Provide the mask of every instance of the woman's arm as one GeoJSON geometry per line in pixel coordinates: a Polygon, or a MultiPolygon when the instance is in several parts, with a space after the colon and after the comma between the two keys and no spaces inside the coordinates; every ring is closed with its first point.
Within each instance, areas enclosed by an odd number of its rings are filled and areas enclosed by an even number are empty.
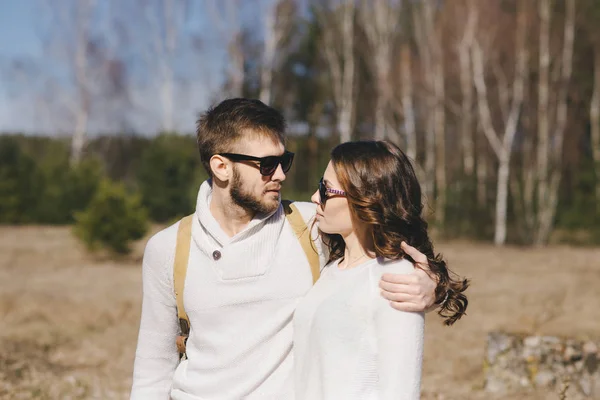
{"type": "Polygon", "coordinates": [[[172,283],[172,274],[173,256],[175,245],[175,237],[170,230],[174,227],[170,227],[158,233],[149,240],[144,253],[142,270],[143,278],[143,289],[142,312],[135,359],[131,400],[169,400],[173,375],[178,363],[179,358],[176,346],[176,339],[178,331],[176,304],[172,283]]]}
{"type": "Polygon", "coordinates": [[[374,289],[373,302],[373,326],[377,345],[378,391],[380,399],[409,400],[419,399],[422,368],[424,332],[424,313],[399,311],[389,306],[389,302],[379,295],[378,283],[382,273],[411,274],[414,267],[407,261],[397,261],[374,267],[374,276],[371,283],[374,289]]]}
{"type": "Polygon", "coordinates": [[[413,258],[420,268],[415,268],[410,274],[401,274],[387,273],[383,275],[379,285],[382,290],[381,295],[389,301],[391,306],[399,311],[428,312],[434,310],[440,305],[436,303],[436,290],[438,283],[433,275],[429,273],[429,267],[427,257],[417,249],[403,242],[401,243],[402,248],[407,254],[413,258]]]}

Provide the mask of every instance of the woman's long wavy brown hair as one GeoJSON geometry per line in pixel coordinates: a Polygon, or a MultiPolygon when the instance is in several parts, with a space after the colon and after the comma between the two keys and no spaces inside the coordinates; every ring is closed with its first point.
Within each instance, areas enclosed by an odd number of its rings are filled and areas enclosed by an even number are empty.
{"type": "MultiPolygon", "coordinates": [[[[343,143],[334,148],[331,153],[332,166],[343,189],[346,193],[351,215],[364,248],[379,257],[394,260],[406,258],[414,262],[401,248],[402,240],[414,247],[427,256],[430,273],[434,275],[438,283],[436,290],[436,300],[440,301],[448,297],[437,313],[443,317],[445,325],[451,325],[464,315],[468,305],[468,300],[464,293],[469,285],[469,280],[459,278],[447,268],[447,264],[440,254],[435,254],[433,246],[427,231],[428,224],[422,216],[423,209],[421,188],[410,160],[396,145],[387,141],[357,141],[343,143]]],[[[330,248],[330,261],[342,258],[345,250],[345,243],[340,235],[330,235],[322,233],[325,244],[330,248]]]]}

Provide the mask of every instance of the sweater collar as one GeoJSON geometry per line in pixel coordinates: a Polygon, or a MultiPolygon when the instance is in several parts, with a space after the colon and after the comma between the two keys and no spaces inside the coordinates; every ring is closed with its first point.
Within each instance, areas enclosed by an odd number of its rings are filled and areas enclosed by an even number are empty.
{"type": "MultiPolygon", "coordinates": [[[[267,223],[272,216],[281,217],[275,214],[283,214],[283,209],[281,206],[269,213],[263,214],[256,214],[244,229],[232,237],[228,236],[221,227],[212,214],[210,210],[210,204],[212,196],[212,180],[208,179],[201,184],[197,197],[196,210],[196,215],[199,222],[204,228],[221,246],[241,240],[258,231],[267,223]]],[[[281,218],[274,218],[278,220],[281,218]]]]}

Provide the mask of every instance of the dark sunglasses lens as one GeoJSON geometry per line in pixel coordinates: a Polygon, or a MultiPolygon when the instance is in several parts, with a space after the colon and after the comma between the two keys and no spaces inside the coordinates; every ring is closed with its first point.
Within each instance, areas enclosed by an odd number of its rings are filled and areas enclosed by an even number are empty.
{"type": "Polygon", "coordinates": [[[327,198],[326,195],[326,188],[324,184],[322,178],[319,182],[318,188],[319,192],[320,200],[320,202],[323,206],[325,203],[327,198]]]}
{"type": "Polygon", "coordinates": [[[265,176],[269,176],[275,172],[279,164],[279,157],[271,156],[270,157],[266,157],[261,161],[260,166],[260,173],[265,176]]]}
{"type": "Polygon", "coordinates": [[[293,162],[294,154],[289,152],[286,152],[281,158],[281,163],[283,172],[286,173],[290,170],[291,167],[293,162]]]}

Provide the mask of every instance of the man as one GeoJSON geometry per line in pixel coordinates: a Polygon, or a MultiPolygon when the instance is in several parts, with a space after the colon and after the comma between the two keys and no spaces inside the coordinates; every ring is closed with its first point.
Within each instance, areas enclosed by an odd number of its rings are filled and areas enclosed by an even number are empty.
{"type": "MultiPolygon", "coordinates": [[[[198,143],[202,162],[211,178],[200,186],[192,227],[192,238],[184,294],[185,306],[191,325],[185,359],[180,362],[175,342],[179,330],[173,282],[173,268],[178,222],[151,237],[146,247],[143,262],[143,302],[131,397],[135,400],[268,399],[293,399],[292,317],[297,303],[312,286],[311,273],[306,256],[287,219],[280,203],[280,191],[294,156],[284,149],[285,120],[280,113],[257,100],[232,99],[224,101],[201,116],[197,129],[198,143]]],[[[425,272],[417,268],[412,276],[389,276],[389,281],[381,283],[384,297],[394,300],[392,307],[407,311],[422,311],[432,306],[436,285],[425,272]]],[[[296,206],[307,223],[315,215],[314,204],[296,202],[296,206]]],[[[426,258],[414,249],[406,247],[416,261],[426,262],[426,258]]],[[[325,251],[319,250],[322,268],[326,260],[325,251]]]]}

